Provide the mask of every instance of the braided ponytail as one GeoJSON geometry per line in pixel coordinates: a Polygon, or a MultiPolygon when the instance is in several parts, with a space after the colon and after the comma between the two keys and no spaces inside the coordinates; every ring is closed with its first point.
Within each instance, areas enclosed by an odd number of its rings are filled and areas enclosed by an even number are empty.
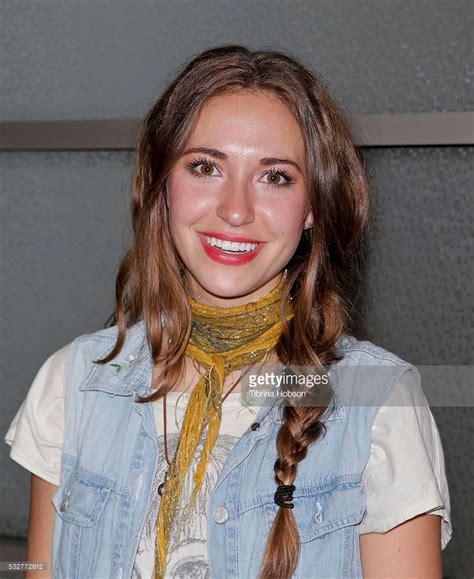
{"type": "MultiPolygon", "coordinates": [[[[279,457],[276,461],[274,467],[276,484],[291,484],[295,481],[298,463],[306,457],[309,444],[317,439],[325,428],[323,424],[318,419],[324,410],[315,410],[311,407],[292,407],[286,406],[283,411],[283,423],[278,433],[276,442],[279,457]]],[[[299,535],[295,520],[291,509],[279,506],[268,539],[260,579],[281,579],[290,577],[297,561],[299,549],[299,535]],[[272,556],[275,551],[279,553],[278,557],[272,556]]]]}

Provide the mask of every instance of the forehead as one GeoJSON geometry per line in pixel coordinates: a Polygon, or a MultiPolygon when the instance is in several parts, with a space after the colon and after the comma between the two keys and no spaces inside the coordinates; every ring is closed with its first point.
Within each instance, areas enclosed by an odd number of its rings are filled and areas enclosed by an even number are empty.
{"type": "Polygon", "coordinates": [[[302,158],[304,149],[303,135],[297,122],[287,104],[274,94],[268,91],[249,91],[239,90],[212,97],[205,102],[198,114],[194,127],[189,136],[186,145],[191,146],[211,146],[224,149],[226,145],[255,149],[276,155],[284,152],[293,154],[302,158]]]}

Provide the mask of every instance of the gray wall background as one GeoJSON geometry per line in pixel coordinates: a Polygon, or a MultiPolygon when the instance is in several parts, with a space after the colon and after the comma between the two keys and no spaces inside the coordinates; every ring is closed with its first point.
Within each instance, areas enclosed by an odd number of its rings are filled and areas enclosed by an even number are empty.
{"type": "MultiPolygon", "coordinates": [[[[473,11],[470,1],[381,0],[241,1],[212,0],[56,2],[27,0],[20,3],[0,1],[0,36],[2,63],[0,74],[0,120],[38,120],[141,117],[181,62],[213,44],[234,43],[288,50],[312,65],[329,85],[335,98],[350,113],[473,111],[469,58],[472,54],[473,11]]],[[[100,329],[113,308],[114,280],[119,260],[129,238],[128,199],[132,153],[127,151],[1,152],[0,213],[0,264],[1,400],[0,428],[3,437],[43,360],[78,335],[100,329]]],[[[468,147],[402,147],[364,150],[373,199],[373,234],[359,304],[359,324],[362,335],[415,364],[472,365],[472,316],[471,312],[472,264],[472,154],[468,147]]],[[[445,577],[473,576],[471,513],[468,509],[473,497],[472,408],[432,408],[442,437],[450,488],[454,537],[443,554],[445,577]]],[[[9,458],[7,444],[0,445],[0,536],[25,538],[28,512],[29,474],[9,458]]]]}

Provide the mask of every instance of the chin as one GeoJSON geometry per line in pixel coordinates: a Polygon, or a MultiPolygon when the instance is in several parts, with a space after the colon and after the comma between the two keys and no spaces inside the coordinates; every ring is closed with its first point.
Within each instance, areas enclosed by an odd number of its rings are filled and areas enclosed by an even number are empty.
{"type": "Polygon", "coordinates": [[[232,279],[222,283],[201,284],[205,291],[219,298],[236,298],[244,296],[251,293],[257,289],[252,285],[240,283],[238,282],[240,281],[232,282],[232,279]]]}

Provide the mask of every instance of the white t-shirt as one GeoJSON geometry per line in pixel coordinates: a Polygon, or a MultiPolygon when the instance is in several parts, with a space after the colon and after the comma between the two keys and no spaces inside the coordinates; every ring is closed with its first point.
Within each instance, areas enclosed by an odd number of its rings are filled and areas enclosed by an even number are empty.
{"type": "MultiPolygon", "coordinates": [[[[379,409],[372,426],[370,456],[363,474],[363,482],[366,492],[367,508],[359,527],[360,534],[371,532],[385,532],[418,514],[427,513],[441,516],[441,548],[445,548],[452,535],[449,492],[447,483],[442,445],[437,427],[423,391],[408,371],[393,389],[384,406],[379,409]]],[[[11,447],[10,457],[29,471],[58,486],[64,426],[63,378],[64,367],[70,348],[69,344],[50,356],[41,367],[4,438],[11,447]]],[[[202,488],[193,510],[178,517],[172,531],[168,555],[166,577],[195,575],[207,568],[206,524],[208,500],[223,465],[233,446],[253,421],[257,413],[256,408],[242,406],[240,393],[231,393],[223,402],[220,432],[211,454],[202,488]]],[[[152,576],[154,557],[154,531],[159,500],[157,488],[162,481],[167,464],[163,461],[152,490],[149,513],[140,539],[132,578],[148,578],[152,576]]],[[[189,393],[173,392],[167,395],[167,414],[168,452],[171,460],[174,452],[189,393]]],[[[159,449],[164,453],[162,400],[153,402],[159,449]]],[[[186,497],[192,488],[193,463],[186,480],[182,497],[182,505],[186,504],[186,497]]],[[[200,443],[196,452],[196,457],[202,448],[200,443]]]]}

